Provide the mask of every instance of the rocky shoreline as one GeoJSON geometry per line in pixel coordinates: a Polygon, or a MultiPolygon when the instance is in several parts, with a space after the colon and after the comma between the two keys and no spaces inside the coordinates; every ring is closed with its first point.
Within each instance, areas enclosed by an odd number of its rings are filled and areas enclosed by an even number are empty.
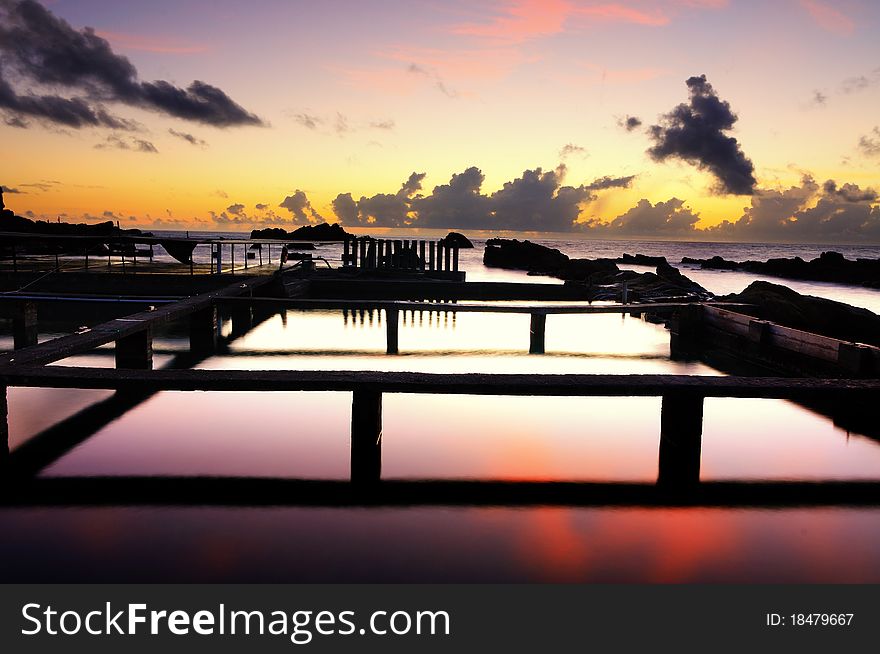
{"type": "Polygon", "coordinates": [[[700,265],[701,269],[740,271],[798,280],[827,282],[856,285],[872,288],[880,288],[880,259],[861,259],[851,260],[836,252],[824,252],[817,258],[807,261],[799,257],[770,259],[766,262],[752,261],[739,262],[727,260],[719,256],[715,256],[709,259],[683,258],[681,264],[700,265]]]}

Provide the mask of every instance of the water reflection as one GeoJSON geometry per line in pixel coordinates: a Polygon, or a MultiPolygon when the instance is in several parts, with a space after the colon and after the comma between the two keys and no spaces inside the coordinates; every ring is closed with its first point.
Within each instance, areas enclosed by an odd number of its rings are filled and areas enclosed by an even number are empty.
{"type": "MultiPolygon", "coordinates": [[[[707,509],[583,508],[322,508],[5,508],[0,512],[1,554],[21,562],[2,579],[318,581],[342,580],[375,581],[863,581],[880,580],[880,530],[875,509],[787,509],[780,511],[707,509]],[[65,543],[65,565],[56,562],[58,542],[65,543]],[[845,562],[833,553],[849,547],[845,562]]],[[[105,392],[10,389],[10,445],[14,450],[55,426],[89,436],[41,473],[44,481],[93,477],[235,476],[344,481],[349,477],[350,393],[165,393],[125,398],[105,392]]],[[[580,372],[719,374],[701,362],[669,360],[669,333],[661,326],[625,315],[549,316],[545,355],[529,355],[529,315],[460,313],[440,310],[400,315],[400,356],[385,355],[387,316],[379,312],[287,312],[265,316],[196,366],[203,368],[555,373],[580,372]]],[[[595,398],[388,394],[384,397],[382,471],[385,480],[494,480],[500,482],[629,482],[652,486],[658,477],[661,398],[595,398]]],[[[705,483],[729,480],[875,480],[880,466],[878,442],[835,428],[832,422],[788,401],[709,399],[703,409],[700,479],[705,483]]],[[[172,365],[187,342],[171,332],[156,339],[156,366],[172,365]]],[[[66,365],[112,366],[112,348],[62,362],[66,365]]],[[[220,328],[225,337],[234,334],[231,319],[220,328]]]]}

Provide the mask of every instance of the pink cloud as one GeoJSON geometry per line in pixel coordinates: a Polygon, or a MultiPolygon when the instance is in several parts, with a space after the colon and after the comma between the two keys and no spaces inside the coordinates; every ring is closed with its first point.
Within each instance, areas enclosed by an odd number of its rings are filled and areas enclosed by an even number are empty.
{"type": "Polygon", "coordinates": [[[849,35],[855,30],[855,24],[853,20],[834,7],[824,2],[817,0],[801,0],[801,4],[819,26],[828,31],[840,35],[849,35]]]}
{"type": "Polygon", "coordinates": [[[199,44],[190,44],[178,42],[171,39],[127,33],[98,31],[97,35],[107,40],[114,46],[120,49],[141,51],[166,54],[198,54],[210,50],[207,46],[199,44]]]}
{"type": "Polygon", "coordinates": [[[598,21],[619,22],[624,22],[643,25],[656,26],[666,25],[670,22],[669,18],[659,9],[649,12],[619,4],[601,4],[577,8],[577,13],[598,21]]]}
{"type": "Polygon", "coordinates": [[[568,0],[509,0],[499,6],[497,14],[489,22],[463,24],[452,29],[455,34],[482,37],[499,42],[516,43],[533,38],[562,32],[565,22],[575,8],[568,0]]]}

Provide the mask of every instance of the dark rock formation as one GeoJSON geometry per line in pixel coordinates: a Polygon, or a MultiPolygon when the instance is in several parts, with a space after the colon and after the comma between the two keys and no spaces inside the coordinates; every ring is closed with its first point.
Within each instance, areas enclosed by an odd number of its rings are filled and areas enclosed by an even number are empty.
{"type": "Polygon", "coordinates": [[[300,251],[315,250],[316,248],[315,244],[310,242],[301,243],[294,242],[286,244],[289,251],[300,251]]]}
{"type": "Polygon", "coordinates": [[[633,255],[626,253],[616,260],[619,263],[634,265],[639,265],[656,267],[668,263],[666,257],[662,256],[651,256],[640,254],[633,255]]]}
{"type": "Polygon", "coordinates": [[[530,242],[511,239],[491,239],[487,241],[483,261],[485,266],[528,271],[531,272],[553,274],[569,261],[569,257],[558,250],[530,242]]]}
{"type": "Polygon", "coordinates": [[[462,249],[470,249],[475,248],[473,244],[467,237],[460,233],[456,232],[450,232],[447,236],[439,241],[445,245],[451,247],[456,246],[462,249]]]}
{"type": "Polygon", "coordinates": [[[353,236],[347,232],[338,223],[321,223],[317,225],[307,225],[290,232],[280,228],[268,228],[260,230],[253,230],[250,239],[264,239],[318,241],[342,241],[353,236]]]}
{"type": "Polygon", "coordinates": [[[753,261],[738,262],[726,260],[719,256],[706,259],[683,258],[682,263],[699,265],[705,269],[742,271],[791,279],[831,282],[880,288],[880,259],[866,259],[848,260],[842,254],[835,252],[823,252],[818,258],[808,261],[799,257],[791,258],[774,258],[765,262],[753,261]]]}
{"type": "Polygon", "coordinates": [[[606,278],[610,275],[615,275],[621,271],[612,259],[569,259],[555,271],[554,276],[558,277],[564,280],[576,280],[585,281],[589,280],[595,276],[600,276],[606,278]]]}
{"type": "Polygon", "coordinates": [[[764,281],[755,281],[740,293],[718,298],[728,301],[747,303],[754,306],[742,307],[737,311],[786,326],[849,341],[860,342],[880,346],[880,316],[870,311],[831,300],[800,294],[788,287],[764,281]]]}
{"type": "Polygon", "coordinates": [[[593,300],[621,301],[626,283],[628,301],[633,302],[655,302],[673,300],[700,300],[713,298],[712,294],[682,274],[663,259],[656,273],[639,273],[632,271],[621,271],[615,262],[609,259],[572,259],[558,250],[527,241],[492,239],[487,242],[483,263],[488,266],[528,271],[532,274],[548,274],[565,280],[566,284],[586,285],[593,300]]]}

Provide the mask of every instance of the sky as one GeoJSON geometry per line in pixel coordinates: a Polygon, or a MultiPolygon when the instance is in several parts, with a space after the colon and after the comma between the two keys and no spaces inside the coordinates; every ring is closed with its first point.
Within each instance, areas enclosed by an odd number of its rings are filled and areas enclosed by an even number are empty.
{"type": "Polygon", "coordinates": [[[880,243],[880,20],[880,3],[864,0],[625,0],[614,2],[579,0],[326,0],[322,2],[287,0],[155,0],[144,2],[113,0],[0,0],[0,175],[7,207],[30,218],[76,222],[118,221],[125,227],[248,231],[252,228],[340,221],[354,232],[551,232],[583,237],[880,243]]]}

